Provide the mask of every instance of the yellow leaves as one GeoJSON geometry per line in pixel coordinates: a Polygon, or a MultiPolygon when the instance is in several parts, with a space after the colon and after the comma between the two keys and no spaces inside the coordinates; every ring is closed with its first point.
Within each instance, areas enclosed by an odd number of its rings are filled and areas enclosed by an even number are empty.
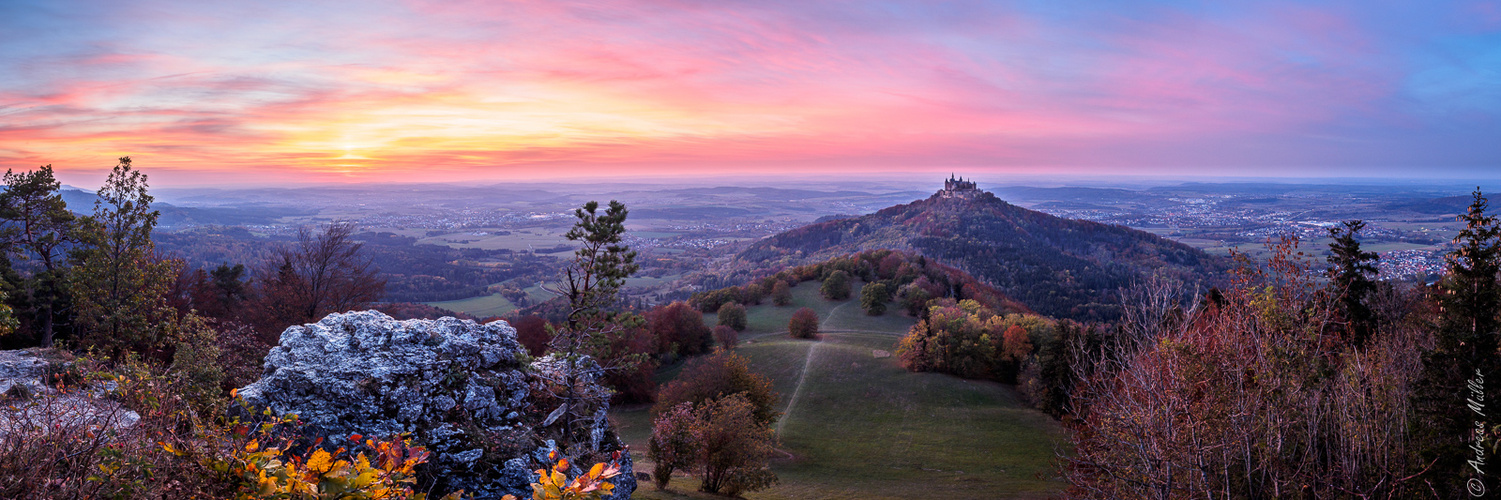
{"type": "MultiPolygon", "coordinates": [[[[551,470],[541,469],[536,470],[540,480],[536,483],[532,483],[533,493],[533,500],[599,500],[613,491],[614,485],[605,481],[619,475],[618,451],[610,463],[597,463],[587,472],[569,481],[566,475],[571,466],[566,458],[559,460],[551,470]]],[[[558,453],[554,450],[548,454],[550,459],[556,459],[558,453]]]]}
{"type": "Polygon", "coordinates": [[[308,472],[319,475],[328,472],[331,467],[331,455],[326,451],[319,449],[313,452],[312,457],[308,460],[307,465],[308,472]]]}
{"type": "MultiPolygon", "coordinates": [[[[293,454],[286,451],[295,443],[289,439],[281,446],[266,446],[257,438],[235,447],[228,458],[208,457],[206,466],[236,475],[241,479],[237,499],[283,498],[296,499],[315,499],[418,500],[426,497],[412,490],[416,481],[413,472],[414,467],[425,462],[430,454],[420,447],[411,446],[405,439],[381,440],[370,439],[365,441],[376,454],[375,463],[364,453],[352,453],[342,446],[331,451],[320,447],[322,440],[314,441],[303,454],[293,454]]],[[[164,443],[159,443],[169,452],[180,451],[164,443]]],[[[264,439],[270,432],[263,431],[256,435],[264,439]]],[[[350,440],[356,442],[364,436],[358,436],[350,440]]]]}

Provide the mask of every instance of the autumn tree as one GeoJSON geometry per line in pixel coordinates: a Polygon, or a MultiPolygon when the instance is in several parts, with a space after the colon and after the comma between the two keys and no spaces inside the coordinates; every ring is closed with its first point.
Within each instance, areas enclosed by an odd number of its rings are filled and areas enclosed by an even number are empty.
{"type": "Polygon", "coordinates": [[[546,351],[547,345],[551,338],[547,321],[538,315],[528,315],[512,320],[512,325],[517,331],[518,341],[527,349],[529,354],[533,356],[540,356],[546,351]]]}
{"type": "Polygon", "coordinates": [[[777,306],[783,306],[790,305],[792,301],[792,296],[790,287],[785,280],[778,280],[772,285],[771,294],[773,300],[773,304],[777,306]]]}
{"type": "Polygon", "coordinates": [[[743,331],[747,325],[747,313],[745,307],[735,302],[727,302],[718,309],[717,314],[717,324],[723,326],[727,326],[737,331],[743,331]]]}
{"type": "Polygon", "coordinates": [[[738,496],[741,492],[761,490],[776,483],[777,479],[767,465],[774,453],[775,435],[769,424],[757,418],[757,406],[741,392],[721,398],[701,403],[696,411],[693,435],[699,446],[699,465],[702,477],[700,490],[711,493],[721,493],[728,496],[738,496]]]}
{"type": "Polygon", "coordinates": [[[700,445],[693,434],[696,421],[693,402],[682,402],[663,412],[654,419],[652,435],[648,443],[648,456],[655,464],[652,473],[656,488],[661,491],[668,486],[673,472],[680,470],[688,471],[698,463],[700,445]]]}
{"type": "Polygon", "coordinates": [[[868,284],[862,288],[861,295],[861,306],[867,315],[876,316],[882,315],[886,310],[887,302],[891,300],[890,292],[888,288],[884,283],[877,282],[868,284]]]}
{"type": "Polygon", "coordinates": [[[1367,297],[1378,288],[1372,277],[1379,272],[1375,265],[1378,255],[1373,252],[1363,251],[1356,234],[1367,225],[1364,221],[1352,220],[1343,223],[1341,227],[1330,228],[1329,233],[1332,240],[1329,245],[1330,253],[1328,257],[1330,283],[1338,297],[1339,309],[1342,314],[1346,329],[1355,345],[1364,345],[1374,327],[1374,314],[1366,303],[1367,297]]]}
{"type": "Polygon", "coordinates": [[[116,349],[143,350],[161,348],[167,339],[161,328],[170,313],[166,300],[167,291],[177,273],[173,262],[156,258],[151,236],[160,213],[149,208],[154,199],[147,192],[147,176],[132,167],[130,157],[122,157],[98,192],[93,214],[80,220],[75,235],[78,245],[71,255],[74,265],[67,287],[74,300],[74,306],[83,344],[116,349]]]}
{"type": "Polygon", "coordinates": [[[789,321],[788,329],[792,337],[806,339],[811,339],[817,336],[819,329],[819,319],[816,313],[810,308],[804,307],[795,312],[791,317],[789,321]]]}
{"type": "Polygon", "coordinates": [[[1074,445],[1063,470],[1071,498],[1430,498],[1437,484],[1427,472],[1432,460],[1417,456],[1413,430],[1430,422],[1409,420],[1422,346],[1430,341],[1423,316],[1378,332],[1363,349],[1324,335],[1339,316],[1337,299],[1315,277],[1313,259],[1296,250],[1296,239],[1274,244],[1272,257],[1263,262],[1242,257],[1232,285],[1217,300],[1195,301],[1192,289],[1178,284],[1128,296],[1123,323],[1093,347],[1078,346],[1068,356],[1075,372],[1068,429],[1074,445]]]}
{"type": "Polygon", "coordinates": [[[54,177],[50,164],[33,171],[19,173],[8,170],[4,177],[6,188],[0,195],[0,219],[4,225],[0,233],[7,256],[36,262],[35,266],[25,270],[19,296],[12,299],[22,299],[29,306],[31,319],[36,322],[36,333],[41,346],[49,347],[53,344],[56,309],[60,302],[65,301],[64,294],[66,278],[66,251],[74,236],[75,217],[67,208],[58,191],[61,185],[54,177]]]}
{"type": "Polygon", "coordinates": [[[695,405],[734,394],[744,394],[745,398],[752,403],[756,422],[770,425],[779,415],[773,408],[777,397],[768,378],[750,370],[748,361],[745,357],[728,350],[718,349],[713,354],[690,360],[676,379],[663,386],[659,391],[653,413],[659,415],[667,412],[680,403],[689,402],[695,405]]]}
{"type": "Polygon", "coordinates": [[[726,349],[734,349],[738,343],[738,333],[734,329],[724,325],[718,325],[713,330],[713,335],[717,345],[726,349]]]}
{"type": "Polygon", "coordinates": [[[851,292],[851,277],[845,270],[835,270],[828,275],[822,283],[820,290],[821,294],[827,299],[836,301],[849,299],[851,292]]]}
{"type": "Polygon", "coordinates": [[[713,333],[704,323],[703,315],[685,302],[677,301],[653,309],[645,314],[649,327],[660,343],[658,352],[671,352],[681,355],[692,355],[709,351],[713,333]]]}

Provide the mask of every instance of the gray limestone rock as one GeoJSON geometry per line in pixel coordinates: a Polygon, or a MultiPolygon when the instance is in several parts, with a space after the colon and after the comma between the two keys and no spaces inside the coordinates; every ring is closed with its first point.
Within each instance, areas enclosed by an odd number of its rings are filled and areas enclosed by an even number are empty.
{"type": "MultiPolygon", "coordinates": [[[[538,426],[530,407],[531,368],[523,365],[524,349],[517,341],[515,329],[502,320],[484,324],[450,318],[398,321],[375,310],[332,314],[315,323],[287,328],[266,358],[262,378],[238,391],[253,408],[268,408],[278,414],[295,413],[306,425],[303,432],[336,441],[354,433],[384,437],[407,432],[434,454],[429,463],[431,476],[443,479],[445,489],[462,489],[476,498],[499,498],[506,493],[529,499],[535,469],[544,467],[534,456],[506,457],[487,452],[485,444],[498,435],[524,433],[538,426]]],[[[636,484],[628,469],[616,483],[617,499],[628,499],[636,484]]],[[[628,468],[630,460],[627,452],[620,461],[628,468]]],[[[595,434],[614,434],[598,428],[595,434]]],[[[603,418],[596,425],[609,426],[603,418]]],[[[604,447],[618,447],[618,441],[604,447]]]]}

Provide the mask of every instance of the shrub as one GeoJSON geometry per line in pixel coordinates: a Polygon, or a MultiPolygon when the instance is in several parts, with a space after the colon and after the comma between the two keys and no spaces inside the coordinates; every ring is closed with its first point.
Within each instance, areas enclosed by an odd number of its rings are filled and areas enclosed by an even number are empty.
{"type": "Polygon", "coordinates": [[[551,339],[552,335],[549,331],[547,321],[538,315],[529,315],[512,320],[512,325],[517,331],[518,340],[528,351],[530,355],[538,357],[544,354],[551,339]]]}
{"type": "Polygon", "coordinates": [[[889,289],[884,283],[869,283],[862,289],[861,296],[861,306],[867,315],[876,316],[882,315],[886,310],[886,303],[891,300],[889,289]]]}
{"type": "Polygon", "coordinates": [[[717,345],[725,349],[734,349],[738,343],[738,334],[734,329],[723,325],[714,327],[713,332],[717,345]]]}
{"type": "Polygon", "coordinates": [[[819,326],[819,319],[814,311],[810,308],[804,307],[795,312],[790,319],[788,328],[790,335],[796,338],[809,339],[815,338],[818,332],[819,326]]]}
{"type": "Polygon", "coordinates": [[[838,301],[845,300],[849,298],[851,294],[851,279],[849,274],[842,270],[835,270],[828,275],[824,280],[820,289],[821,294],[827,299],[838,301]]]}
{"type": "MultiPolygon", "coordinates": [[[[549,453],[549,460],[557,460],[551,471],[540,469],[535,471],[539,477],[538,482],[530,484],[533,490],[532,500],[599,500],[612,494],[614,485],[607,481],[620,474],[619,451],[614,452],[609,463],[597,463],[585,473],[569,481],[566,474],[572,467],[567,459],[558,459],[556,450],[549,453]]],[[[513,495],[505,495],[501,500],[517,500],[513,495]]],[[[456,500],[460,497],[456,493],[449,496],[456,500]]]]}
{"type": "Polygon", "coordinates": [[[727,302],[720,307],[717,312],[718,320],[718,325],[727,326],[738,332],[745,330],[747,323],[747,313],[745,307],[735,302],[727,302]]]}

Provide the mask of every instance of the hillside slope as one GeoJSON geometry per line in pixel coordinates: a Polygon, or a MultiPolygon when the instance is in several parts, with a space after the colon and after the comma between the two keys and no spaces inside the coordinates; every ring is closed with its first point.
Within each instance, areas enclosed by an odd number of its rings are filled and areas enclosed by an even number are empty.
{"type": "Polygon", "coordinates": [[[1118,315],[1118,306],[1113,304],[1115,291],[1155,272],[1192,283],[1203,283],[1228,267],[1227,261],[1186,245],[1138,230],[1093,222],[1065,219],[1011,205],[988,192],[971,191],[955,194],[942,191],[926,199],[891,207],[869,215],[814,224],[778,234],[755,243],[736,257],[746,265],[759,267],[801,264],[862,250],[882,248],[911,250],[960,268],[983,279],[1011,297],[1046,315],[1088,320],[1109,320],[1118,315]]]}

